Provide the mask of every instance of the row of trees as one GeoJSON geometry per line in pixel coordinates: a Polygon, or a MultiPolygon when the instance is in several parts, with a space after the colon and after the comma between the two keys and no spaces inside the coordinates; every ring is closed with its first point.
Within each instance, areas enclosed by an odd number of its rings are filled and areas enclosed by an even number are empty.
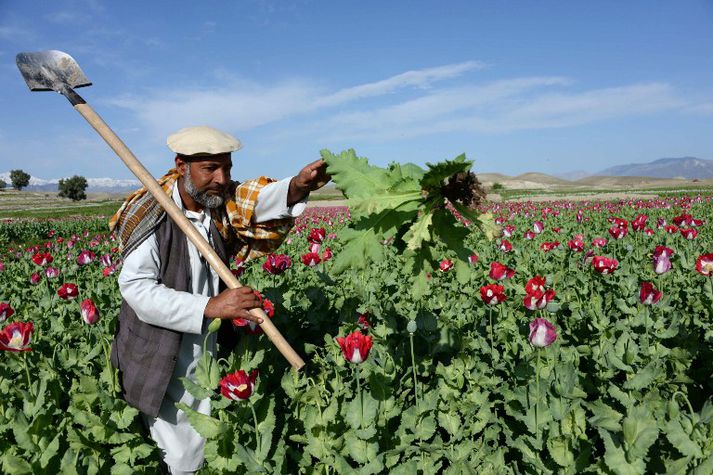
{"type": "MultiPolygon", "coordinates": [[[[87,187],[87,181],[85,177],[75,175],[74,177],[59,180],[58,186],[59,196],[68,198],[77,201],[86,199],[85,191],[87,187]]],[[[22,170],[18,169],[10,171],[10,178],[13,189],[20,190],[29,185],[31,176],[22,170]]],[[[0,180],[0,190],[4,189],[8,186],[4,180],[0,180]]]]}

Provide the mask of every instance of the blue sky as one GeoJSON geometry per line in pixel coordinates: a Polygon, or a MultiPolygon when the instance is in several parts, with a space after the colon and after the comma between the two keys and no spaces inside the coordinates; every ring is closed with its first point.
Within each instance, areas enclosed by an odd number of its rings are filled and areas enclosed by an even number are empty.
{"type": "Polygon", "coordinates": [[[0,0],[0,172],[19,167],[42,179],[69,176],[128,178],[131,174],[61,95],[28,91],[14,63],[17,52],[56,49],[72,54],[94,85],[78,90],[156,176],[172,166],[172,156],[165,144],[167,134],[189,125],[211,125],[235,134],[245,145],[234,157],[234,177],[242,179],[257,175],[288,176],[318,157],[321,148],[337,151],[351,148],[380,166],[392,161],[422,163],[455,157],[462,152],[475,161],[474,171],[514,174],[536,171],[552,174],[580,169],[592,172],[617,164],[688,155],[713,160],[713,2],[709,1],[505,1],[501,2],[447,1],[131,1],[65,0],[35,2],[0,0]]]}

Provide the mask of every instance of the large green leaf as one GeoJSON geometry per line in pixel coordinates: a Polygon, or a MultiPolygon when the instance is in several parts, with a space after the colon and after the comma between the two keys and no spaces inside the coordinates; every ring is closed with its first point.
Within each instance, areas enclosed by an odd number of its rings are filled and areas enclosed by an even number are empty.
{"type": "Polygon", "coordinates": [[[637,457],[645,457],[650,447],[656,440],[658,436],[658,426],[656,421],[649,410],[644,406],[632,407],[627,417],[622,421],[623,436],[627,446],[627,452],[630,456],[637,457]]]}
{"type": "Polygon", "coordinates": [[[689,457],[702,458],[703,454],[698,444],[696,444],[684,430],[682,426],[678,420],[670,420],[665,427],[665,434],[670,443],[682,454],[689,457]]]}
{"type": "Polygon", "coordinates": [[[227,426],[219,420],[195,411],[183,403],[176,403],[177,408],[185,412],[189,421],[195,430],[204,437],[209,438],[213,438],[217,437],[227,430],[227,426]]]}
{"type": "Polygon", "coordinates": [[[424,175],[420,182],[421,188],[428,191],[439,188],[443,185],[445,180],[452,175],[457,173],[466,172],[471,169],[473,162],[465,159],[465,154],[461,154],[453,160],[448,160],[435,164],[427,163],[428,170],[424,175]]]}

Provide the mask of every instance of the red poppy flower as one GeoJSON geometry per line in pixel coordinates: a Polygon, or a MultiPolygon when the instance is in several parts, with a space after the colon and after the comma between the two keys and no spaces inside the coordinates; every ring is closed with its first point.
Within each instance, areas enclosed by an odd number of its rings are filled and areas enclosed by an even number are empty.
{"type": "Polygon", "coordinates": [[[697,229],[691,228],[684,228],[680,229],[680,232],[683,237],[688,240],[692,240],[696,238],[698,233],[697,229]]]}
{"type": "Polygon", "coordinates": [[[253,391],[255,382],[258,376],[258,370],[253,370],[249,375],[242,369],[230,374],[228,374],[220,380],[221,394],[227,398],[236,401],[243,401],[248,399],[251,395],[253,391]]]}
{"type": "Polygon", "coordinates": [[[559,241],[555,241],[551,242],[544,242],[540,245],[540,249],[544,251],[544,252],[548,252],[560,246],[560,245],[559,241]]]}
{"type": "Polygon", "coordinates": [[[31,257],[34,263],[39,266],[44,266],[49,264],[53,262],[53,256],[48,252],[43,253],[41,252],[37,252],[31,257]]]}
{"type": "Polygon", "coordinates": [[[488,305],[496,305],[505,301],[507,297],[504,293],[504,287],[496,284],[490,284],[480,288],[481,299],[488,305]]]}
{"type": "Polygon", "coordinates": [[[309,234],[307,239],[309,243],[316,244],[320,244],[324,240],[326,236],[326,232],[324,228],[312,228],[309,234]]]}
{"type": "Polygon", "coordinates": [[[641,231],[645,229],[646,223],[648,219],[648,216],[644,214],[639,214],[635,219],[631,221],[632,227],[632,229],[636,231],[641,231]]]}
{"type": "Polygon", "coordinates": [[[306,253],[301,256],[301,260],[305,265],[310,266],[310,267],[315,266],[321,262],[321,259],[318,253],[306,253]]]}
{"type": "Polygon", "coordinates": [[[491,262],[490,268],[489,277],[495,280],[499,281],[511,278],[515,275],[516,271],[498,262],[491,262]]]}
{"type": "Polygon", "coordinates": [[[29,346],[34,327],[32,322],[13,322],[4,327],[0,333],[0,350],[18,352],[32,350],[29,346]]]}
{"type": "MultiPolygon", "coordinates": [[[[230,320],[235,327],[246,327],[245,330],[247,334],[260,334],[264,332],[259,325],[255,322],[240,318],[230,320]]],[[[254,293],[258,298],[262,309],[269,318],[273,318],[275,312],[274,305],[270,300],[266,298],[258,291],[254,289],[254,293]]]]}
{"type": "Polygon", "coordinates": [[[440,262],[439,267],[440,271],[445,273],[452,269],[454,266],[454,262],[448,259],[444,259],[440,262]]]}
{"type": "Polygon", "coordinates": [[[577,252],[583,252],[585,244],[582,240],[573,239],[568,241],[568,246],[572,251],[577,252]]]}
{"type": "Polygon", "coordinates": [[[621,227],[615,227],[617,226],[609,228],[609,233],[612,237],[613,238],[618,240],[623,238],[626,236],[627,232],[627,228],[621,227]]]}
{"type": "Polygon", "coordinates": [[[696,271],[705,276],[710,277],[713,275],[713,253],[710,253],[699,256],[696,261],[696,271]]]}
{"type": "Polygon", "coordinates": [[[645,305],[649,305],[657,303],[661,299],[663,292],[656,289],[651,282],[645,281],[641,283],[639,296],[640,298],[640,302],[645,305]]]}
{"type": "Polygon", "coordinates": [[[72,300],[78,296],[78,288],[75,284],[71,283],[65,283],[59,288],[57,292],[59,297],[65,300],[72,300]]]}
{"type": "Polygon", "coordinates": [[[474,265],[478,262],[479,256],[476,254],[470,254],[472,255],[468,256],[468,260],[469,264],[474,265]]]}
{"type": "Polygon", "coordinates": [[[502,252],[508,252],[512,251],[513,248],[510,242],[502,238],[499,248],[502,252]]]}
{"type": "Polygon", "coordinates": [[[545,290],[546,281],[542,276],[537,275],[530,279],[529,279],[525,286],[525,292],[528,294],[542,294],[545,290]]]}
{"type": "Polygon", "coordinates": [[[592,240],[592,246],[600,248],[606,246],[607,242],[608,242],[606,238],[598,237],[597,237],[592,240]]]}
{"type": "Polygon", "coordinates": [[[355,364],[359,364],[366,360],[373,345],[371,336],[363,335],[360,330],[356,330],[345,337],[337,337],[336,340],[342,351],[344,358],[348,361],[355,364]]]}
{"type": "Polygon", "coordinates": [[[331,248],[327,247],[322,254],[322,259],[323,261],[327,261],[332,258],[333,254],[331,248]]]}
{"type": "Polygon", "coordinates": [[[80,311],[82,318],[87,325],[93,325],[98,322],[100,318],[100,314],[94,302],[90,299],[84,299],[80,304],[80,311]]]}
{"type": "Polygon", "coordinates": [[[553,289],[549,289],[545,291],[541,291],[534,293],[528,293],[524,298],[523,303],[525,307],[529,310],[539,310],[545,308],[550,301],[555,297],[555,292],[553,289]]]}
{"type": "Polygon", "coordinates": [[[594,256],[592,260],[592,264],[595,270],[602,274],[606,274],[613,273],[618,267],[618,261],[615,259],[602,256],[594,256]]]}

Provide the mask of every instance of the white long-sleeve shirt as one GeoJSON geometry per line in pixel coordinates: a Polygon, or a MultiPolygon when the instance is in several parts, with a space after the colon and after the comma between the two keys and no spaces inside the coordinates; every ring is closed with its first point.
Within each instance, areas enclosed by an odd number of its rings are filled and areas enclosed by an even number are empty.
{"type": "MultiPolygon", "coordinates": [[[[152,437],[165,453],[164,459],[168,466],[177,471],[196,471],[202,465],[205,440],[193,429],[184,412],[176,409],[175,402],[182,402],[192,409],[204,414],[210,414],[210,399],[197,400],[185,390],[179,378],[186,377],[195,381],[195,368],[202,354],[209,321],[203,314],[209,299],[218,293],[219,277],[201,256],[196,247],[187,239],[191,273],[192,293],[177,291],[158,282],[160,266],[158,244],[155,233],[141,243],[124,261],[118,281],[122,296],[136,313],[141,321],[183,333],[175,369],[157,418],[145,417],[152,437]]],[[[290,177],[267,185],[261,190],[255,207],[253,219],[257,222],[299,216],[306,207],[305,200],[290,207],[286,206],[290,177]]],[[[172,196],[174,201],[204,238],[210,242],[210,228],[211,218],[209,210],[194,212],[183,208],[178,186],[174,185],[172,196]]],[[[206,339],[207,351],[214,353],[217,335],[213,333],[206,339]]]]}

